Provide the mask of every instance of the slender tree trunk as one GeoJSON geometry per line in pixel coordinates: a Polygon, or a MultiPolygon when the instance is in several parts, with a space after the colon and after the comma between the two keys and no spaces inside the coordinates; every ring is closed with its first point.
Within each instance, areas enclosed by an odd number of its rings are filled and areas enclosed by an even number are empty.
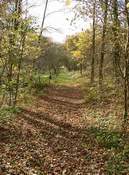
{"type": "Polygon", "coordinates": [[[25,43],[26,35],[26,30],[23,34],[22,38],[21,43],[22,46],[20,47],[22,47],[19,60],[18,65],[18,71],[16,81],[16,87],[14,97],[14,104],[12,105],[16,106],[18,93],[19,89],[19,85],[20,81],[19,82],[20,78],[21,66],[23,58],[23,55],[25,43]]]}
{"type": "Polygon", "coordinates": [[[21,4],[22,0],[15,0],[15,11],[17,15],[17,16],[14,20],[14,29],[17,30],[19,25],[19,20],[21,13],[22,9],[21,4]]]}
{"type": "Polygon", "coordinates": [[[81,61],[80,66],[80,73],[82,76],[83,72],[83,65],[81,61]]]}
{"type": "Polygon", "coordinates": [[[12,66],[14,65],[10,64],[9,69],[8,80],[8,84],[9,96],[9,100],[8,105],[11,106],[12,105],[12,101],[13,91],[11,81],[12,83],[12,66]]]}
{"type": "MultiPolygon", "coordinates": [[[[3,76],[6,69],[7,68],[7,64],[5,60],[4,61],[2,60],[2,54],[0,53],[0,59],[2,63],[2,70],[0,74],[0,85],[2,84],[2,78],[3,78],[3,76]]],[[[2,36],[0,36],[0,50],[2,50],[1,46],[2,44],[1,44],[1,41],[2,41],[2,36]]],[[[1,35],[1,34],[0,34],[1,35]]]]}
{"type": "Polygon", "coordinates": [[[128,1],[129,0],[125,0],[125,10],[127,22],[127,38],[125,50],[125,68],[124,83],[124,127],[126,127],[128,116],[128,100],[129,96],[128,87],[128,83],[129,67],[129,12],[127,7],[128,1]]]}
{"type": "Polygon", "coordinates": [[[45,7],[44,11],[43,16],[41,27],[39,37],[39,41],[40,41],[43,31],[44,24],[46,15],[47,8],[49,0],[46,0],[45,7]]]}
{"type": "Polygon", "coordinates": [[[118,0],[113,0],[113,34],[114,36],[113,41],[114,45],[113,52],[113,56],[114,70],[116,82],[117,86],[119,82],[119,78],[121,74],[120,63],[120,50],[119,35],[120,23],[118,15],[118,0]]]}
{"type": "Polygon", "coordinates": [[[16,38],[15,34],[15,31],[17,31],[19,26],[19,20],[21,13],[21,4],[22,0],[15,0],[15,12],[17,15],[15,19],[13,21],[13,28],[14,32],[11,34],[9,34],[9,42],[10,46],[9,50],[9,54],[8,67],[9,67],[8,72],[8,86],[9,96],[9,100],[8,105],[11,106],[13,105],[14,92],[14,88],[12,82],[13,78],[13,74],[14,60],[13,62],[15,55],[14,56],[15,50],[14,51],[15,46],[15,41],[16,43],[15,38],[16,38]]]}
{"type": "Polygon", "coordinates": [[[7,74],[8,85],[7,90],[8,88],[9,98],[8,105],[11,106],[12,104],[12,100],[13,92],[12,83],[13,69],[13,59],[12,61],[13,56],[13,52],[12,45],[14,46],[14,35],[10,34],[9,37],[9,46],[10,44],[8,54],[9,55],[8,60],[8,74],[7,72],[8,76],[7,74]]]}
{"type": "Polygon", "coordinates": [[[2,84],[2,80],[6,67],[6,63],[5,63],[2,68],[2,71],[0,75],[0,86],[2,84]]]}
{"type": "Polygon", "coordinates": [[[104,16],[103,30],[102,34],[102,38],[101,53],[100,61],[99,70],[99,84],[100,90],[102,90],[103,82],[103,67],[104,61],[105,51],[106,37],[107,23],[108,9],[108,0],[104,0],[106,1],[103,3],[105,3],[104,16]]]}
{"type": "Polygon", "coordinates": [[[95,29],[96,25],[95,27],[96,19],[96,0],[94,0],[93,7],[93,30],[92,45],[92,54],[91,69],[91,84],[95,83],[94,82],[95,76],[94,78],[95,74],[94,76],[95,72],[94,74],[95,68],[95,46],[96,32],[96,27],[95,29]]]}

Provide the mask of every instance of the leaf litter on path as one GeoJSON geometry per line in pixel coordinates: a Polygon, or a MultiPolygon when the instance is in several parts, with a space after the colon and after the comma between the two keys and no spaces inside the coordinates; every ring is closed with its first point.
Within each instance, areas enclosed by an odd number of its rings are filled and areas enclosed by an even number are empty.
{"type": "Polygon", "coordinates": [[[85,106],[81,90],[77,87],[55,87],[46,90],[46,94],[39,97],[35,104],[31,108],[27,107],[22,110],[21,114],[14,119],[9,122],[4,124],[0,123],[0,175],[44,175],[83,175],[104,174],[103,168],[104,164],[104,155],[105,151],[99,148],[94,139],[95,138],[91,136],[86,128],[86,124],[82,122],[82,117],[85,110],[85,106]]]}

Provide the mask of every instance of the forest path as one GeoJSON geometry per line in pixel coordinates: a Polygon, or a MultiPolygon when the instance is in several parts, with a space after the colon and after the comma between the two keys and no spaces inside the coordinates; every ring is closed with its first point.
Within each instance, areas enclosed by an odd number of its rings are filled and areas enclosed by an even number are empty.
{"type": "Polygon", "coordinates": [[[30,108],[22,109],[22,113],[16,118],[10,122],[6,123],[6,125],[0,124],[0,175],[12,174],[17,175],[23,175],[21,174],[30,175],[91,175],[103,174],[103,169],[104,149],[99,148],[94,138],[89,132],[83,120],[82,119],[84,114],[85,106],[82,92],[79,87],[58,86],[56,87],[50,87],[45,90],[45,94],[41,95],[36,102],[35,105],[30,108]]]}

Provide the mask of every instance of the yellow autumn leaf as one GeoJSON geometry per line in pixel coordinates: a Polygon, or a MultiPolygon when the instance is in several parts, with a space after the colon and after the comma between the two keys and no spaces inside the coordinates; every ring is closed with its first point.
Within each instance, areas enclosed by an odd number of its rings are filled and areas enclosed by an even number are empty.
{"type": "Polygon", "coordinates": [[[127,8],[129,8],[129,3],[127,3],[127,8]]]}
{"type": "Polygon", "coordinates": [[[66,5],[71,5],[72,0],[66,0],[66,5]]]}

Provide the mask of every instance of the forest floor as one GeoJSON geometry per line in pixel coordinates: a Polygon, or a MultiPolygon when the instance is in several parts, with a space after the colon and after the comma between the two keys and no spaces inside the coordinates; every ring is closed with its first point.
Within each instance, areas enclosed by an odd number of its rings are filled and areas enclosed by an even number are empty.
{"type": "Polygon", "coordinates": [[[56,174],[60,175],[71,174],[71,175],[78,174],[99,174],[103,166],[103,149],[98,148],[94,140],[85,129],[81,120],[85,106],[82,93],[78,87],[66,87],[60,86],[58,87],[49,87],[46,92],[46,95],[43,95],[36,103],[35,108],[34,106],[30,108],[22,109],[22,113],[14,120],[5,125],[0,126],[0,159],[1,163],[0,170],[1,175],[8,174],[38,174],[37,172],[48,175],[49,174],[56,174]],[[82,146],[88,143],[88,149],[82,146]]]}
{"type": "Polygon", "coordinates": [[[106,148],[97,141],[94,134],[89,127],[89,123],[83,120],[86,111],[86,107],[83,92],[78,85],[74,86],[75,85],[67,86],[59,85],[57,86],[50,86],[45,89],[43,94],[39,96],[32,106],[22,108],[18,116],[8,121],[0,122],[0,175],[99,175],[106,174],[105,167],[108,160],[110,156],[109,149],[106,148]]]}

